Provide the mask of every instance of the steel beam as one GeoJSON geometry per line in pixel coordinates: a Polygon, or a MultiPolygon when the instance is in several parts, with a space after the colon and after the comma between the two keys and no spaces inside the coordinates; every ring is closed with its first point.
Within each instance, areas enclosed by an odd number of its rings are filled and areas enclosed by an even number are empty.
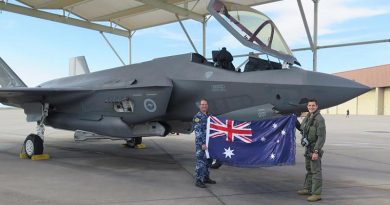
{"type": "MultiPolygon", "coordinates": [[[[321,46],[317,46],[318,51],[320,49],[332,48],[341,47],[353,46],[362,45],[370,44],[385,43],[390,43],[390,39],[384,39],[382,40],[365,41],[359,42],[346,43],[340,44],[336,44],[321,46]]],[[[311,50],[310,46],[305,48],[301,48],[293,49],[291,50],[295,52],[299,51],[302,51],[311,50]]]]}
{"type": "Polygon", "coordinates": [[[318,29],[318,8],[319,0],[313,0],[314,4],[314,34],[313,39],[314,37],[313,44],[314,42],[313,51],[313,71],[316,72],[317,70],[317,47],[318,29]]]}
{"type": "Polygon", "coordinates": [[[194,44],[192,40],[184,26],[178,15],[176,14],[177,21],[178,21],[185,34],[191,45],[196,53],[199,53],[194,44]]]}
{"type": "Polygon", "coordinates": [[[205,19],[204,18],[203,16],[199,14],[183,8],[175,5],[173,4],[166,3],[162,1],[158,0],[136,0],[138,1],[145,4],[150,5],[157,8],[173,13],[177,15],[183,16],[201,22],[205,19]]]}
{"type": "MultiPolygon", "coordinates": [[[[383,39],[381,40],[366,41],[358,42],[346,43],[340,44],[336,44],[321,46],[317,46],[317,50],[324,49],[342,47],[354,46],[363,45],[373,44],[384,43],[390,43],[390,39],[383,39]]],[[[252,55],[260,55],[264,53],[257,52],[256,53],[248,54],[233,55],[234,58],[241,57],[246,57],[252,55]]],[[[294,52],[305,51],[309,51],[312,49],[309,47],[305,47],[307,48],[300,48],[292,49],[290,50],[294,52]]],[[[208,60],[211,60],[211,58],[208,58],[208,60]]]]}
{"type": "Polygon", "coordinates": [[[311,35],[308,25],[306,17],[302,4],[301,0],[297,0],[298,5],[302,19],[305,29],[306,33],[311,49],[314,51],[314,45],[311,35]]]}
{"type": "Polygon", "coordinates": [[[54,0],[46,1],[35,6],[30,4],[29,5],[29,1],[19,0],[18,1],[31,7],[37,9],[61,9],[68,6],[78,4],[85,1],[86,0],[65,0],[67,1],[61,0],[54,0]]]}
{"type": "Polygon", "coordinates": [[[103,37],[112,50],[124,66],[126,65],[119,55],[116,51],[115,49],[106,37],[103,32],[100,31],[100,33],[103,37]]]}
{"type": "MultiPolygon", "coordinates": [[[[157,8],[151,5],[150,5],[144,4],[146,5],[139,6],[132,8],[127,9],[112,13],[100,16],[95,17],[89,20],[94,21],[104,21],[108,20],[112,21],[118,19],[124,18],[148,12],[155,10],[157,10],[157,8]]],[[[182,0],[167,0],[166,3],[173,4],[174,4],[184,1],[182,0]]]]}
{"type": "Polygon", "coordinates": [[[52,21],[65,24],[76,26],[88,29],[95,30],[102,32],[109,33],[121,36],[128,37],[130,33],[126,30],[120,29],[114,29],[114,28],[98,24],[85,21],[51,13],[33,9],[4,2],[0,1],[0,10],[6,11],[10,12],[24,15],[38,18],[52,21]]]}

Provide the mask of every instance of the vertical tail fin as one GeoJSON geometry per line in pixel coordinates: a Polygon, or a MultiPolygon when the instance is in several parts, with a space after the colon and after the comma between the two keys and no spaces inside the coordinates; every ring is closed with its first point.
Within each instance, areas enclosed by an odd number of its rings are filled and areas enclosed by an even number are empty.
{"type": "Polygon", "coordinates": [[[19,87],[27,87],[26,85],[15,73],[5,62],[0,56],[0,85],[2,88],[19,87]]]}
{"type": "Polygon", "coordinates": [[[83,74],[87,74],[90,73],[88,66],[88,65],[84,56],[79,56],[77,57],[71,58],[69,62],[69,76],[79,75],[83,74]]]}

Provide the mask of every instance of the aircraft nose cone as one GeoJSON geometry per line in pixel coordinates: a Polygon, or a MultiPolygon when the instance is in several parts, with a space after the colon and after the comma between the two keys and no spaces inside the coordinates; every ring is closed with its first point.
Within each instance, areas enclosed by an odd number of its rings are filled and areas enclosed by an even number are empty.
{"type": "Polygon", "coordinates": [[[321,91],[320,93],[312,92],[312,93],[319,102],[321,108],[326,108],[334,106],[340,104],[356,97],[370,90],[370,88],[357,82],[347,79],[333,75],[327,74],[322,73],[310,72],[307,79],[308,81],[308,85],[311,85],[321,91]]]}

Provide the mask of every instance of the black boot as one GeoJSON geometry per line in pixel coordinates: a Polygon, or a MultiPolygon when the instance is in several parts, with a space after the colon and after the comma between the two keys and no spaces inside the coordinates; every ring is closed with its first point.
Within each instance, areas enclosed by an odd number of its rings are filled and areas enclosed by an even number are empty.
{"type": "Polygon", "coordinates": [[[204,183],[212,184],[216,184],[216,181],[213,180],[208,177],[204,179],[204,183]]]}
{"type": "Polygon", "coordinates": [[[206,186],[203,182],[198,180],[197,182],[196,180],[195,186],[196,186],[200,188],[206,188],[206,186]]]}

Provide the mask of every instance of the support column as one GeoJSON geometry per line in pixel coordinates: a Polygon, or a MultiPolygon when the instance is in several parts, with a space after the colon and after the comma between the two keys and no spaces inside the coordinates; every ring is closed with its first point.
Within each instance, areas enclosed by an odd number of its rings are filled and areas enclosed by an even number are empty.
{"type": "Polygon", "coordinates": [[[313,0],[314,4],[314,31],[313,42],[314,46],[313,53],[313,71],[317,72],[317,46],[318,28],[318,6],[319,0],[313,0]]]}
{"type": "Polygon", "coordinates": [[[207,27],[206,17],[205,17],[202,23],[202,31],[203,47],[203,51],[202,53],[205,58],[206,58],[206,25],[207,27]]]}
{"type": "Polygon", "coordinates": [[[356,97],[356,115],[360,114],[359,113],[358,110],[359,112],[359,97],[360,96],[356,97]]]}
{"type": "Polygon", "coordinates": [[[135,33],[137,31],[129,31],[129,37],[128,35],[129,43],[129,65],[133,64],[132,63],[132,37],[135,33]]]}
{"type": "Polygon", "coordinates": [[[129,65],[133,64],[132,63],[132,47],[131,42],[132,44],[132,40],[131,31],[130,34],[128,38],[129,42],[129,65]]]}
{"type": "Polygon", "coordinates": [[[375,114],[378,115],[383,115],[384,113],[384,88],[377,88],[379,87],[375,88],[375,103],[376,109],[375,114]]]}

